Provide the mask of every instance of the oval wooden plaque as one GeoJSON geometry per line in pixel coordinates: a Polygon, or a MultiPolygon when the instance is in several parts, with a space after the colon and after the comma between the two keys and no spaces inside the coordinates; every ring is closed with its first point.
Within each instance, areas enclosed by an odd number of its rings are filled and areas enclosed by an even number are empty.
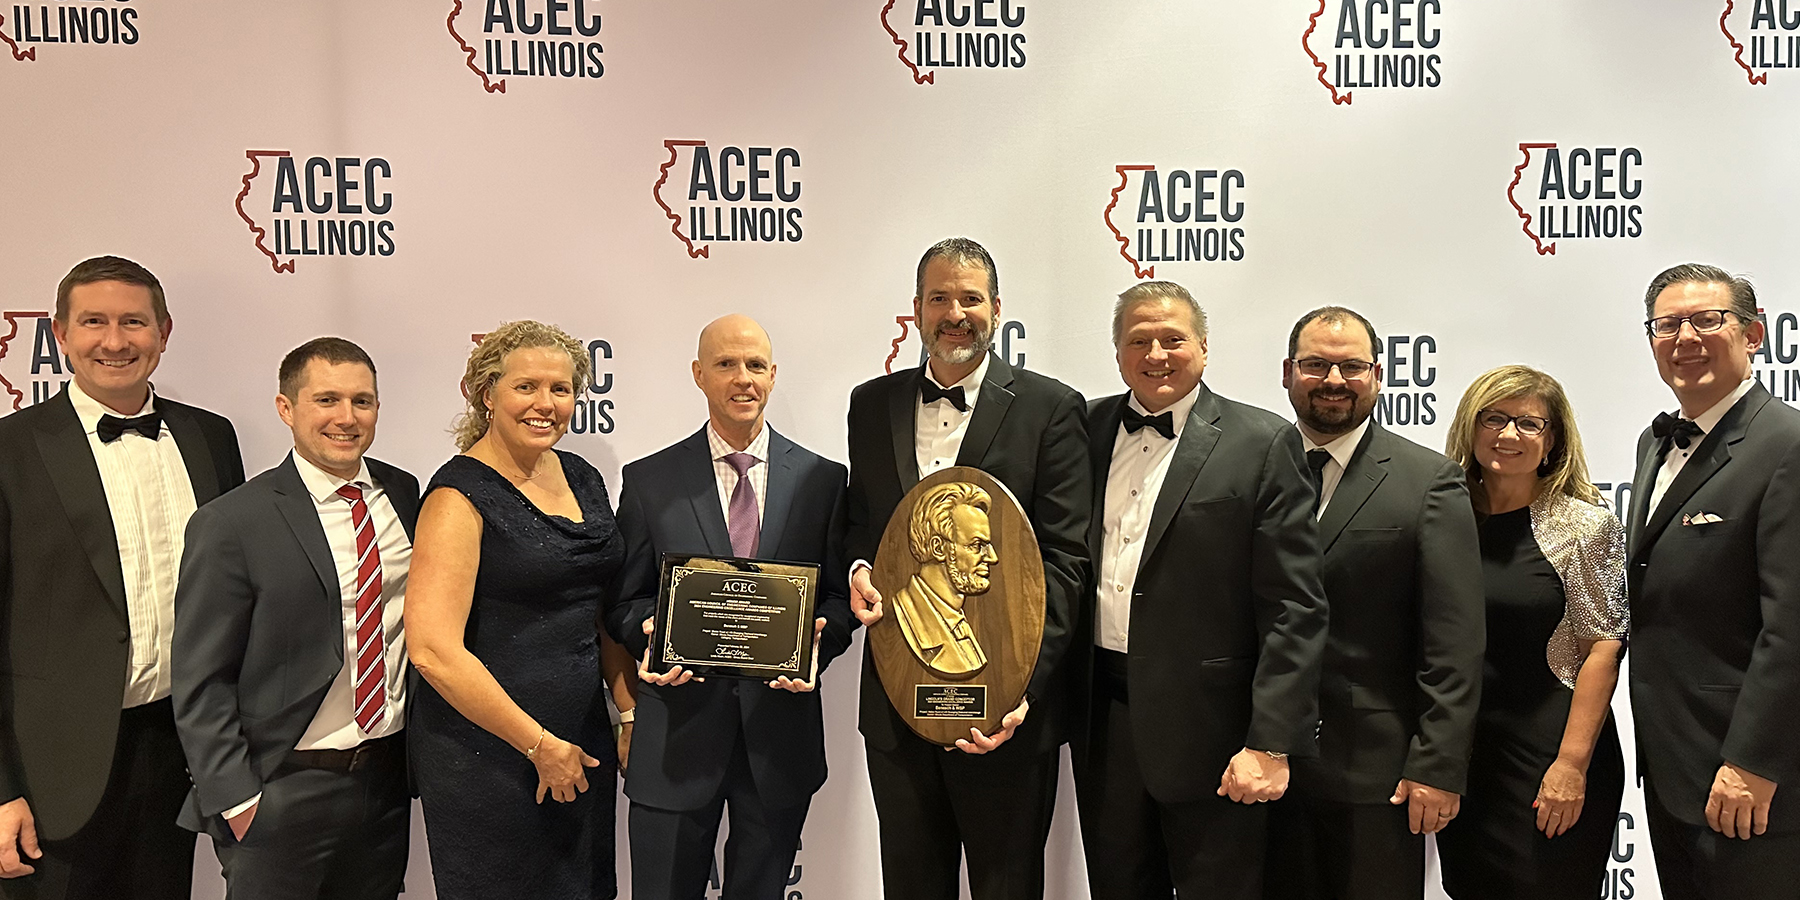
{"type": "Polygon", "coordinates": [[[897,712],[920,737],[946,747],[969,737],[971,726],[986,734],[997,730],[1001,719],[1020,704],[1036,663],[1044,626],[1045,586],[1041,552],[1026,513],[1003,483],[974,467],[952,467],[927,476],[904,497],[886,527],[873,565],[872,582],[883,598],[884,618],[869,629],[867,637],[884,690],[897,712]]]}

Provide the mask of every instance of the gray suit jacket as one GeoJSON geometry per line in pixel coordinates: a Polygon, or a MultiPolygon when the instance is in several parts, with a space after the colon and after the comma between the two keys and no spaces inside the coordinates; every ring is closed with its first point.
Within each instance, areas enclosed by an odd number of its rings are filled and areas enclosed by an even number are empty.
{"type": "MultiPolygon", "coordinates": [[[[256,794],[303,735],[344,663],[344,640],[338,570],[316,508],[291,457],[198,511],[189,522],[176,599],[173,696],[178,730],[195,786],[178,820],[186,829],[223,833],[220,813],[256,794]]],[[[383,489],[411,538],[419,511],[419,486],[412,474],[368,458],[370,474],[383,489]]]]}

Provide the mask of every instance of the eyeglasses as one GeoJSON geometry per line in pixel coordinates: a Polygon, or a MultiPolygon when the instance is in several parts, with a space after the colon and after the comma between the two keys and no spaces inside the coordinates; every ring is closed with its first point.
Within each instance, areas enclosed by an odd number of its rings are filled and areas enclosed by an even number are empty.
{"type": "Polygon", "coordinates": [[[1368,376],[1372,371],[1375,364],[1368,361],[1354,359],[1339,361],[1333,361],[1315,357],[1293,360],[1296,369],[1309,378],[1322,379],[1329,377],[1331,370],[1335,367],[1345,381],[1356,381],[1368,376]]]}
{"type": "Polygon", "coordinates": [[[1510,424],[1514,425],[1518,434],[1527,437],[1535,437],[1546,431],[1551,423],[1545,418],[1527,415],[1513,416],[1491,409],[1484,409],[1477,415],[1477,422],[1484,428],[1498,432],[1503,430],[1510,424]]]}
{"type": "Polygon", "coordinates": [[[1709,309],[1699,311],[1687,316],[1666,316],[1651,318],[1644,323],[1648,334],[1658,338],[1671,338],[1677,335],[1683,322],[1689,323],[1697,334],[1708,334],[1717,332],[1725,325],[1727,314],[1736,315],[1734,311],[1723,309],[1709,309]]]}

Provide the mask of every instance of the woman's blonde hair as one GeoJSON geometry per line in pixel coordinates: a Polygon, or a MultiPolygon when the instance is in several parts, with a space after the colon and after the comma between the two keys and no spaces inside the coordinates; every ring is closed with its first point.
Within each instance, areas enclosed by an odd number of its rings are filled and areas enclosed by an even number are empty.
{"type": "Polygon", "coordinates": [[[502,376],[507,356],[515,350],[530,348],[555,348],[567,353],[572,365],[574,390],[578,395],[588,387],[593,363],[584,347],[560,327],[531,320],[521,320],[503,324],[483,337],[470,355],[461,384],[467,407],[452,427],[459,451],[466,451],[487,433],[491,422],[491,413],[487,401],[489,392],[502,376]]]}
{"type": "Polygon", "coordinates": [[[1446,455],[1463,468],[1477,513],[1487,512],[1480,467],[1473,452],[1477,432],[1483,427],[1477,421],[1480,412],[1497,402],[1524,397],[1538,398],[1546,408],[1552,447],[1540,469],[1536,496],[1561,493],[1599,506],[1602,502],[1600,493],[1591,481],[1573,411],[1561,384],[1547,373],[1521,365],[1507,365],[1483,373],[1468,387],[1460,401],[1447,438],[1446,455]]]}

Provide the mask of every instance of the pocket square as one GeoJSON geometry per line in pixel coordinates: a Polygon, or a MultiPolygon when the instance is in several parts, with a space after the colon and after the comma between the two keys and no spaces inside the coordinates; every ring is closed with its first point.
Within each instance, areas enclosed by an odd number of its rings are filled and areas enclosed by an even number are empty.
{"type": "Polygon", "coordinates": [[[1687,526],[1711,524],[1725,521],[1722,517],[1715,514],[1702,511],[1696,511],[1682,516],[1682,525],[1687,526]]]}

